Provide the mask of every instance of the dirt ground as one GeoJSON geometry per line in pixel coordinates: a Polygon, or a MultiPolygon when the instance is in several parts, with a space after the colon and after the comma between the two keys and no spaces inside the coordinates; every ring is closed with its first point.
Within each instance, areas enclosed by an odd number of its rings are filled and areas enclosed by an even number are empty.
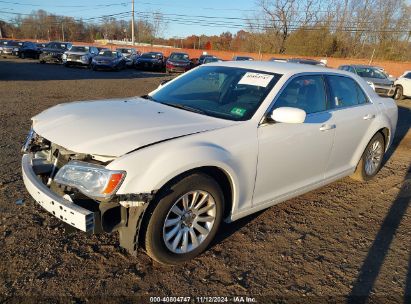
{"type": "Polygon", "coordinates": [[[224,224],[211,248],[195,260],[179,267],[165,267],[152,262],[142,251],[134,258],[118,247],[118,235],[87,235],[83,233],[67,234],[61,222],[46,212],[31,199],[25,190],[20,173],[20,148],[30,126],[30,117],[55,104],[71,101],[132,96],[146,94],[167,77],[161,74],[129,70],[118,72],[96,72],[76,68],[68,69],[58,65],[41,65],[31,60],[12,60],[0,59],[0,288],[0,303],[6,302],[48,301],[55,298],[76,303],[109,301],[150,302],[149,296],[191,296],[190,301],[201,302],[197,296],[227,296],[230,302],[237,296],[255,297],[259,303],[317,303],[353,301],[360,303],[411,303],[411,182],[411,99],[399,102],[399,123],[394,145],[387,154],[385,165],[375,179],[367,183],[357,182],[347,178],[233,223],[224,224]],[[23,204],[15,204],[18,199],[24,199],[23,204]]]}

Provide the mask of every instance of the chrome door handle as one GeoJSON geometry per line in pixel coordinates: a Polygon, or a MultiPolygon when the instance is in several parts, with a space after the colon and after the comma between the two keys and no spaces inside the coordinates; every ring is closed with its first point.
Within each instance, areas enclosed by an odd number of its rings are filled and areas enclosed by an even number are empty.
{"type": "Polygon", "coordinates": [[[320,128],[319,130],[321,131],[325,131],[329,130],[337,128],[336,127],[336,125],[334,124],[323,124],[320,128]]]}
{"type": "Polygon", "coordinates": [[[368,114],[364,116],[363,119],[366,120],[374,119],[375,117],[376,116],[372,114],[368,114]]]}

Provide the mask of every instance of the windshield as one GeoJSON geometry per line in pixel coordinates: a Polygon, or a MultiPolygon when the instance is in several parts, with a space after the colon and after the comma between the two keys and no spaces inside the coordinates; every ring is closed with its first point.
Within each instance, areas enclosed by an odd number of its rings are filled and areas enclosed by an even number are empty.
{"type": "Polygon", "coordinates": [[[45,47],[53,49],[66,49],[67,47],[67,45],[66,44],[54,43],[50,43],[45,47]]]}
{"type": "Polygon", "coordinates": [[[250,60],[250,61],[254,59],[251,57],[236,57],[236,60],[239,61],[245,61],[250,60]]]}
{"type": "Polygon", "coordinates": [[[182,76],[158,90],[150,96],[153,101],[215,117],[232,120],[247,120],[251,118],[262,102],[275,84],[282,75],[265,72],[229,67],[214,67],[202,66],[202,67],[182,76]]]}
{"type": "Polygon", "coordinates": [[[152,59],[156,58],[157,54],[153,53],[145,53],[141,55],[141,58],[152,58],[152,59]]]}
{"type": "Polygon", "coordinates": [[[90,47],[84,46],[74,46],[69,50],[72,52],[88,52],[89,48],[90,47]]]}
{"type": "Polygon", "coordinates": [[[205,58],[204,61],[204,63],[217,62],[220,60],[218,58],[214,58],[210,57],[212,58],[208,57],[210,58],[205,58]]]}
{"type": "Polygon", "coordinates": [[[375,68],[362,68],[356,67],[356,71],[359,76],[367,78],[373,78],[382,79],[386,79],[387,77],[384,73],[379,70],[375,68]]]}
{"type": "Polygon", "coordinates": [[[189,60],[189,58],[188,54],[180,53],[175,53],[171,54],[171,55],[169,59],[174,60],[189,60]]]}
{"type": "Polygon", "coordinates": [[[9,46],[17,46],[23,44],[20,42],[21,43],[14,41],[10,41],[5,43],[9,46]]]}
{"type": "Polygon", "coordinates": [[[110,57],[115,57],[117,56],[117,52],[113,51],[100,51],[99,54],[99,56],[110,57]]]}

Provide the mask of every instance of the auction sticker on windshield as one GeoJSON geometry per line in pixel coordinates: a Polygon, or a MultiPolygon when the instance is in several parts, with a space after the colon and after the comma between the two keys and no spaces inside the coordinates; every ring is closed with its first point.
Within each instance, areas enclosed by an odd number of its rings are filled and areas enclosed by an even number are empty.
{"type": "Polygon", "coordinates": [[[259,73],[248,72],[244,74],[244,75],[238,83],[239,84],[251,85],[255,86],[266,87],[270,82],[273,79],[274,75],[265,74],[259,73]]]}

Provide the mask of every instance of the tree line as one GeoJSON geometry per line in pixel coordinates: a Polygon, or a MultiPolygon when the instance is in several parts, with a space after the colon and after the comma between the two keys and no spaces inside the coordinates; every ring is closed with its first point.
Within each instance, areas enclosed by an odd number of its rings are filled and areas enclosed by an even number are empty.
{"type": "MultiPolygon", "coordinates": [[[[136,19],[135,36],[137,42],[163,44],[175,47],[240,52],[268,53],[306,56],[331,57],[375,58],[402,61],[411,60],[411,5],[407,5],[406,0],[255,0],[255,9],[237,22],[240,29],[234,33],[227,31],[217,35],[193,35],[182,38],[161,38],[170,20],[160,12],[154,13],[152,18],[136,19]]],[[[78,19],[50,14],[42,10],[38,10],[23,16],[19,15],[11,22],[0,21],[0,28],[3,36],[17,38],[27,38],[47,40],[59,40],[92,42],[99,39],[122,40],[131,40],[131,23],[122,19],[126,17],[129,21],[130,12],[111,16],[104,16],[97,20],[78,19]]],[[[227,20],[227,25],[232,25],[231,21],[227,20]]]]}

